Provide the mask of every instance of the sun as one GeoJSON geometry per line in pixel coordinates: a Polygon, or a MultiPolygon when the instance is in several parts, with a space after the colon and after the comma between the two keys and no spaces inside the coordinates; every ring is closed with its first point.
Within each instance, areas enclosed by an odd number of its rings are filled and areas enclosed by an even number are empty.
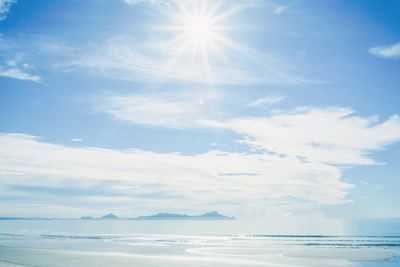
{"type": "Polygon", "coordinates": [[[198,44],[204,45],[210,43],[216,37],[217,31],[217,27],[210,18],[200,15],[194,15],[183,19],[184,21],[183,26],[186,37],[195,45],[200,45],[198,44]]]}
{"type": "Polygon", "coordinates": [[[177,9],[173,16],[175,23],[167,28],[177,33],[177,38],[185,49],[200,53],[207,53],[209,50],[217,48],[219,40],[223,39],[224,32],[226,27],[223,23],[224,18],[229,15],[220,10],[222,1],[217,1],[209,2],[204,0],[202,1],[191,1],[177,1],[177,9]]]}
{"type": "Polygon", "coordinates": [[[214,72],[220,62],[227,61],[232,50],[238,50],[238,44],[228,37],[231,32],[237,29],[232,23],[231,17],[245,7],[234,5],[230,5],[223,0],[177,0],[166,13],[170,21],[164,25],[160,26],[159,30],[166,33],[168,37],[166,44],[168,48],[168,58],[163,69],[170,71],[174,69],[181,69],[190,78],[196,77],[209,83],[213,83],[214,72]]]}

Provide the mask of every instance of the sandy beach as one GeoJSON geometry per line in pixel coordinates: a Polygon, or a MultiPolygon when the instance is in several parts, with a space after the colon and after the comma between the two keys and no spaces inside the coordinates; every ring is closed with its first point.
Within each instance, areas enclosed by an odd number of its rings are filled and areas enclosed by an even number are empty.
{"type": "Polygon", "coordinates": [[[395,266],[396,262],[388,265],[388,261],[395,259],[396,253],[387,250],[377,249],[366,249],[362,250],[333,248],[303,249],[294,248],[285,250],[269,249],[243,248],[217,247],[190,249],[186,249],[184,254],[178,255],[165,255],[161,251],[159,255],[152,255],[116,252],[102,252],[50,249],[21,248],[7,247],[0,247],[0,266],[8,267],[15,266],[65,267],[66,266],[94,266],[105,267],[126,266],[149,267],[174,266],[178,267],[189,266],[199,267],[204,266],[320,266],[366,266],[372,262],[377,264],[367,266],[380,266],[378,262],[385,263],[382,266],[395,266]]]}

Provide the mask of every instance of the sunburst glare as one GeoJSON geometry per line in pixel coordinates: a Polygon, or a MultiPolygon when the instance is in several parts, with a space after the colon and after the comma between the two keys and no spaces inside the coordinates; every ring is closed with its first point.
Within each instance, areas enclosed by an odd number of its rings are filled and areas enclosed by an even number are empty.
{"type": "Polygon", "coordinates": [[[228,38],[227,34],[233,27],[227,23],[227,18],[242,10],[236,6],[224,7],[224,1],[211,1],[182,1],[176,2],[176,9],[172,12],[168,14],[172,21],[171,25],[165,26],[159,28],[163,31],[176,33],[172,40],[173,46],[173,52],[167,66],[174,65],[172,62],[180,62],[185,61],[185,65],[190,66],[190,69],[199,69],[199,75],[201,75],[210,82],[212,79],[211,71],[212,67],[212,61],[219,59],[226,59],[226,49],[235,47],[235,42],[228,38]]]}

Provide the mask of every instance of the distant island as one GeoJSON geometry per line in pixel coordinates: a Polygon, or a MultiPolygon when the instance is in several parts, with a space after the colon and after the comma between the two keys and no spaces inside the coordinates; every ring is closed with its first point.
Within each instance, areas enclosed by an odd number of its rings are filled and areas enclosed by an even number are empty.
{"type": "Polygon", "coordinates": [[[111,213],[108,214],[97,218],[89,216],[83,216],[79,219],[84,220],[109,220],[122,219],[124,218],[121,218],[111,213]]]}
{"type": "MultiPolygon", "coordinates": [[[[236,220],[236,217],[223,215],[215,211],[198,215],[192,215],[169,213],[160,213],[153,215],[133,217],[134,218],[124,217],[119,217],[112,213],[107,214],[101,217],[97,217],[85,216],[80,217],[80,220],[236,220]]],[[[54,218],[40,217],[0,217],[0,220],[69,220],[67,219],[54,218]]]]}
{"type": "Polygon", "coordinates": [[[160,213],[153,215],[144,216],[140,216],[132,218],[122,218],[115,215],[111,213],[98,218],[87,216],[83,216],[79,219],[84,220],[236,220],[236,218],[232,216],[226,216],[219,213],[215,211],[211,212],[205,213],[201,215],[188,215],[184,214],[164,213],[160,213]]]}

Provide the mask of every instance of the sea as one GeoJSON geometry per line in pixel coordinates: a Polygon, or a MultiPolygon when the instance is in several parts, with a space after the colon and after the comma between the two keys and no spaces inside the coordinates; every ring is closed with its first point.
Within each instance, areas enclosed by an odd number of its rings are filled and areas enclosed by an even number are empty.
{"type": "Polygon", "coordinates": [[[194,266],[320,266],[400,266],[400,235],[348,235],[344,236],[326,235],[274,235],[249,229],[237,228],[238,221],[145,221],[111,220],[0,220],[0,267],[20,267],[97,266],[101,267],[122,266],[148,267],[167,266],[173,267],[194,266]]]}

